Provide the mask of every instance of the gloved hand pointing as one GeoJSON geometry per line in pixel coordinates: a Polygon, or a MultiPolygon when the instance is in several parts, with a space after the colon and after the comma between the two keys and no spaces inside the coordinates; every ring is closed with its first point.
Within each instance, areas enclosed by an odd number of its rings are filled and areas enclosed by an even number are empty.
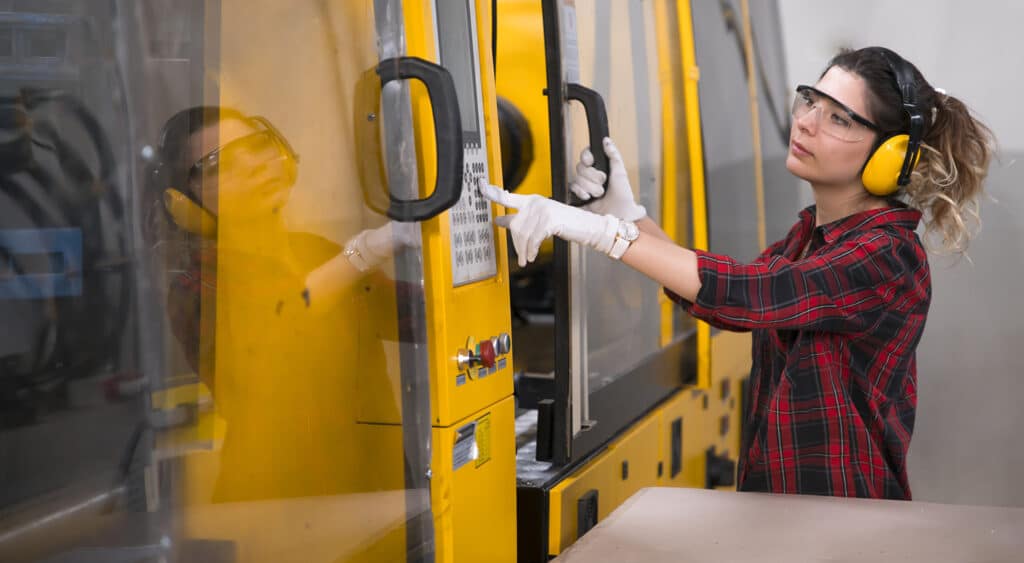
{"type": "Polygon", "coordinates": [[[589,246],[607,255],[614,244],[620,220],[610,215],[600,215],[566,205],[538,195],[526,195],[514,194],[489,184],[482,178],[478,184],[482,194],[488,199],[505,207],[519,210],[516,214],[496,217],[495,223],[510,230],[521,268],[536,258],[542,242],[550,236],[558,236],[565,240],[589,246]]]}
{"type": "MultiPolygon", "coordinates": [[[[609,159],[609,172],[608,193],[602,198],[584,205],[584,208],[595,213],[613,215],[627,221],[636,221],[646,216],[646,208],[636,202],[621,155],[612,140],[606,137],[603,142],[605,152],[609,159]]],[[[605,191],[604,185],[605,174],[595,168],[593,155],[588,148],[583,150],[576,166],[577,175],[569,187],[577,197],[584,201],[588,201],[592,198],[601,196],[605,191]]]]}

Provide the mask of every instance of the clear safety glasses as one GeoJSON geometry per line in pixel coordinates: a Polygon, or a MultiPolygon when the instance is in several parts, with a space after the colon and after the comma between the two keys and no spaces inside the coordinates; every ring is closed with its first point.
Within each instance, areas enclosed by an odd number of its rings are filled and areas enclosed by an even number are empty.
{"type": "Polygon", "coordinates": [[[207,182],[216,181],[218,174],[238,166],[251,166],[258,162],[268,163],[278,161],[286,161],[297,162],[298,156],[281,133],[266,120],[260,117],[252,117],[251,121],[263,126],[262,130],[230,142],[205,155],[192,165],[189,171],[189,182],[207,182]]]}
{"type": "Polygon", "coordinates": [[[832,137],[849,142],[859,141],[880,130],[877,126],[827,94],[813,87],[805,85],[799,85],[796,90],[796,95],[792,108],[792,113],[794,120],[798,120],[810,113],[816,112],[817,125],[820,131],[832,137]]]}

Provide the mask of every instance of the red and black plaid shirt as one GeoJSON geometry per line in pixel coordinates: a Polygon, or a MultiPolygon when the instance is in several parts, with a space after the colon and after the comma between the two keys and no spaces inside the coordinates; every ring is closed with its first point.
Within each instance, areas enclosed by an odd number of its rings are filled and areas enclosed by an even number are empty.
{"type": "Polygon", "coordinates": [[[752,264],[742,264],[728,257],[697,250],[701,287],[694,304],[667,292],[696,317],[724,330],[753,331],[752,368],[738,479],[739,490],[900,499],[911,499],[905,463],[916,410],[916,371],[915,350],[923,331],[931,296],[930,277],[926,254],[915,232],[921,213],[904,207],[892,207],[855,214],[816,228],[814,207],[804,210],[786,238],[772,245],[752,264]],[[798,257],[807,244],[806,258],[798,257]]]}

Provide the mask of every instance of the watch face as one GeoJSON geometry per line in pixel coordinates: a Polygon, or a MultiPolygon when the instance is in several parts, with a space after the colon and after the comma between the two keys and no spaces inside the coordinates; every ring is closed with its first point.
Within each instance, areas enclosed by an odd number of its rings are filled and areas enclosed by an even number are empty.
{"type": "Polygon", "coordinates": [[[625,225],[625,239],[632,241],[637,239],[639,235],[639,230],[635,223],[627,222],[625,225]]]}

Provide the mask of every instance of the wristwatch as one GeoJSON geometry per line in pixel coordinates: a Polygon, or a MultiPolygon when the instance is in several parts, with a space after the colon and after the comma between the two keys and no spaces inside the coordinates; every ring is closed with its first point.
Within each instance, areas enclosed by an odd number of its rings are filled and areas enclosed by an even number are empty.
{"type": "Polygon", "coordinates": [[[354,268],[361,272],[365,272],[370,269],[370,265],[358,248],[362,242],[361,238],[364,236],[365,232],[361,232],[346,243],[343,252],[343,254],[354,268]]]}
{"type": "Polygon", "coordinates": [[[639,236],[640,232],[635,222],[620,220],[615,239],[611,249],[608,254],[612,258],[617,260],[621,258],[629,247],[639,236]]]}

